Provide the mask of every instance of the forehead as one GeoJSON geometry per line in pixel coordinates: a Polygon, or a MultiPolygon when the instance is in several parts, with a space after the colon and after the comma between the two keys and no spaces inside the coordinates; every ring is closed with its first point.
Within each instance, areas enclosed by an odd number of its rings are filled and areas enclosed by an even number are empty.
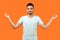
{"type": "Polygon", "coordinates": [[[33,6],[27,6],[27,8],[33,8],[33,6]]]}

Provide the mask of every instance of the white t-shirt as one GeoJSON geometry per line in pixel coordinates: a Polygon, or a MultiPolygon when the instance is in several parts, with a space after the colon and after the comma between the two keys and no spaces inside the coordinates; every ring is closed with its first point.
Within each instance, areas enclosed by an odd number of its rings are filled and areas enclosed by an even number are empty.
{"type": "Polygon", "coordinates": [[[37,40],[37,24],[42,25],[40,24],[44,24],[43,23],[40,17],[38,16],[34,16],[31,18],[30,18],[26,15],[27,16],[23,16],[19,19],[18,23],[22,24],[23,26],[23,35],[22,40],[37,40]]]}

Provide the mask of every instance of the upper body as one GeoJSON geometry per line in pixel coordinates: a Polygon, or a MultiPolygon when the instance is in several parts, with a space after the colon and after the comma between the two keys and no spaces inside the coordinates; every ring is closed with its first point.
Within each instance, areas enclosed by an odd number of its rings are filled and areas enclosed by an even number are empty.
{"type": "Polygon", "coordinates": [[[35,15],[31,18],[30,18],[26,15],[27,16],[23,16],[19,19],[18,23],[23,25],[23,36],[27,36],[25,37],[32,36],[37,36],[37,27],[38,23],[40,25],[44,24],[43,23],[40,17],[39,16],[35,16],[35,15]]]}
{"type": "MultiPolygon", "coordinates": [[[[39,24],[42,28],[46,28],[50,25],[53,20],[57,18],[57,15],[52,17],[47,23],[48,24],[44,24],[40,17],[38,16],[36,16],[33,14],[34,10],[34,5],[32,3],[28,3],[26,7],[27,15],[21,17],[17,23],[18,24],[14,24],[10,17],[8,16],[10,15],[5,14],[6,18],[8,18],[8,19],[13,27],[14,29],[18,27],[22,24],[23,26],[23,38],[28,38],[30,37],[31,40],[35,40],[37,39],[36,34],[37,36],[37,25],[39,24]],[[33,39],[31,39],[31,38],[32,38],[33,39]]],[[[24,39],[24,40],[25,40],[26,39],[24,39]]],[[[30,39],[28,39],[28,40],[29,40],[30,39]]]]}

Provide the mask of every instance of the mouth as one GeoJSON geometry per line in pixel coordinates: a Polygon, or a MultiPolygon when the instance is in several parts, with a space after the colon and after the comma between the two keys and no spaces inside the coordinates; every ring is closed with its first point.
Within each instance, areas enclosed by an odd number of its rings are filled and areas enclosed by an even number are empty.
{"type": "Polygon", "coordinates": [[[29,15],[32,15],[32,12],[29,12],[29,15]]]}

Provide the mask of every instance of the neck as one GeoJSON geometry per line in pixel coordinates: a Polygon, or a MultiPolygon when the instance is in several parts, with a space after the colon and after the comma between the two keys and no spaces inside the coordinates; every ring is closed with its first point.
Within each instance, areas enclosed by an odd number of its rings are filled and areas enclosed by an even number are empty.
{"type": "Polygon", "coordinates": [[[27,14],[28,17],[33,17],[33,14],[30,14],[32,15],[27,14]]]}

